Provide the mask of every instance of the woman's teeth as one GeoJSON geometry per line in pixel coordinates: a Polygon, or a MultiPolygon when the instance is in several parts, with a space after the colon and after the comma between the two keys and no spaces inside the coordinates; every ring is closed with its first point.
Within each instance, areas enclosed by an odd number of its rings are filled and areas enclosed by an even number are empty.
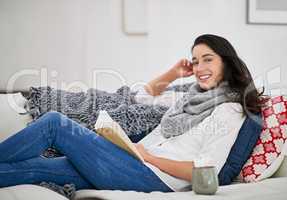
{"type": "Polygon", "coordinates": [[[210,78],[211,75],[203,75],[198,77],[200,78],[198,79],[203,80],[208,80],[206,79],[210,78]]]}

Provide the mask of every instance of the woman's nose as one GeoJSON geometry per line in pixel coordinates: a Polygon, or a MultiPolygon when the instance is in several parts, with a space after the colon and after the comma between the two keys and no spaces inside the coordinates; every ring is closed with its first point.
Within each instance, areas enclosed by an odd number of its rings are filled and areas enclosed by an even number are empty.
{"type": "Polygon", "coordinates": [[[198,65],[198,71],[205,69],[204,68],[204,64],[201,62],[199,62],[198,65]]]}

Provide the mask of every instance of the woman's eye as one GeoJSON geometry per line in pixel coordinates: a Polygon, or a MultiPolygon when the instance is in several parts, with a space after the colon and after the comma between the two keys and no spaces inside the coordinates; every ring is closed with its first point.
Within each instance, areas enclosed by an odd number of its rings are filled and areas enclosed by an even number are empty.
{"type": "Polygon", "coordinates": [[[211,62],[213,60],[209,58],[210,59],[206,59],[203,61],[207,62],[211,62]]]}
{"type": "Polygon", "coordinates": [[[198,62],[193,62],[192,64],[194,65],[192,66],[197,65],[198,65],[198,62]]]}

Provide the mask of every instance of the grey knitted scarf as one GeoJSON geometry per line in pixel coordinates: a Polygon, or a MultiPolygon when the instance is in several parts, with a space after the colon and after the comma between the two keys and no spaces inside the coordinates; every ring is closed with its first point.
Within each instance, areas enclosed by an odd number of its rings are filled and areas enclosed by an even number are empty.
{"type": "Polygon", "coordinates": [[[167,138],[180,135],[191,129],[193,127],[198,124],[207,117],[211,115],[216,106],[225,102],[231,101],[231,98],[227,96],[228,90],[228,86],[227,82],[223,82],[218,85],[218,87],[209,90],[205,90],[201,89],[199,85],[195,82],[189,89],[187,94],[182,98],[177,101],[174,106],[170,107],[170,108],[163,116],[161,120],[161,132],[163,136],[167,138]]]}

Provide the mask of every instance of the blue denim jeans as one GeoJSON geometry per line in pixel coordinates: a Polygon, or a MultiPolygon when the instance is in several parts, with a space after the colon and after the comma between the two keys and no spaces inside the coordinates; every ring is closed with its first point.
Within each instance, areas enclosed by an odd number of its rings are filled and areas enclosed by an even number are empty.
{"type": "Polygon", "coordinates": [[[146,192],[156,191],[171,192],[172,190],[165,184],[145,165],[123,150],[92,131],[71,120],[62,114],[55,112],[49,112],[25,128],[1,143],[0,144],[0,187],[4,187],[21,184],[35,184],[44,181],[49,182],[53,182],[60,185],[67,183],[74,183],[77,189],[88,189],[131,190],[146,192]],[[45,158],[40,156],[45,149],[53,147],[63,154],[63,157],[53,158],[45,158]]]}

